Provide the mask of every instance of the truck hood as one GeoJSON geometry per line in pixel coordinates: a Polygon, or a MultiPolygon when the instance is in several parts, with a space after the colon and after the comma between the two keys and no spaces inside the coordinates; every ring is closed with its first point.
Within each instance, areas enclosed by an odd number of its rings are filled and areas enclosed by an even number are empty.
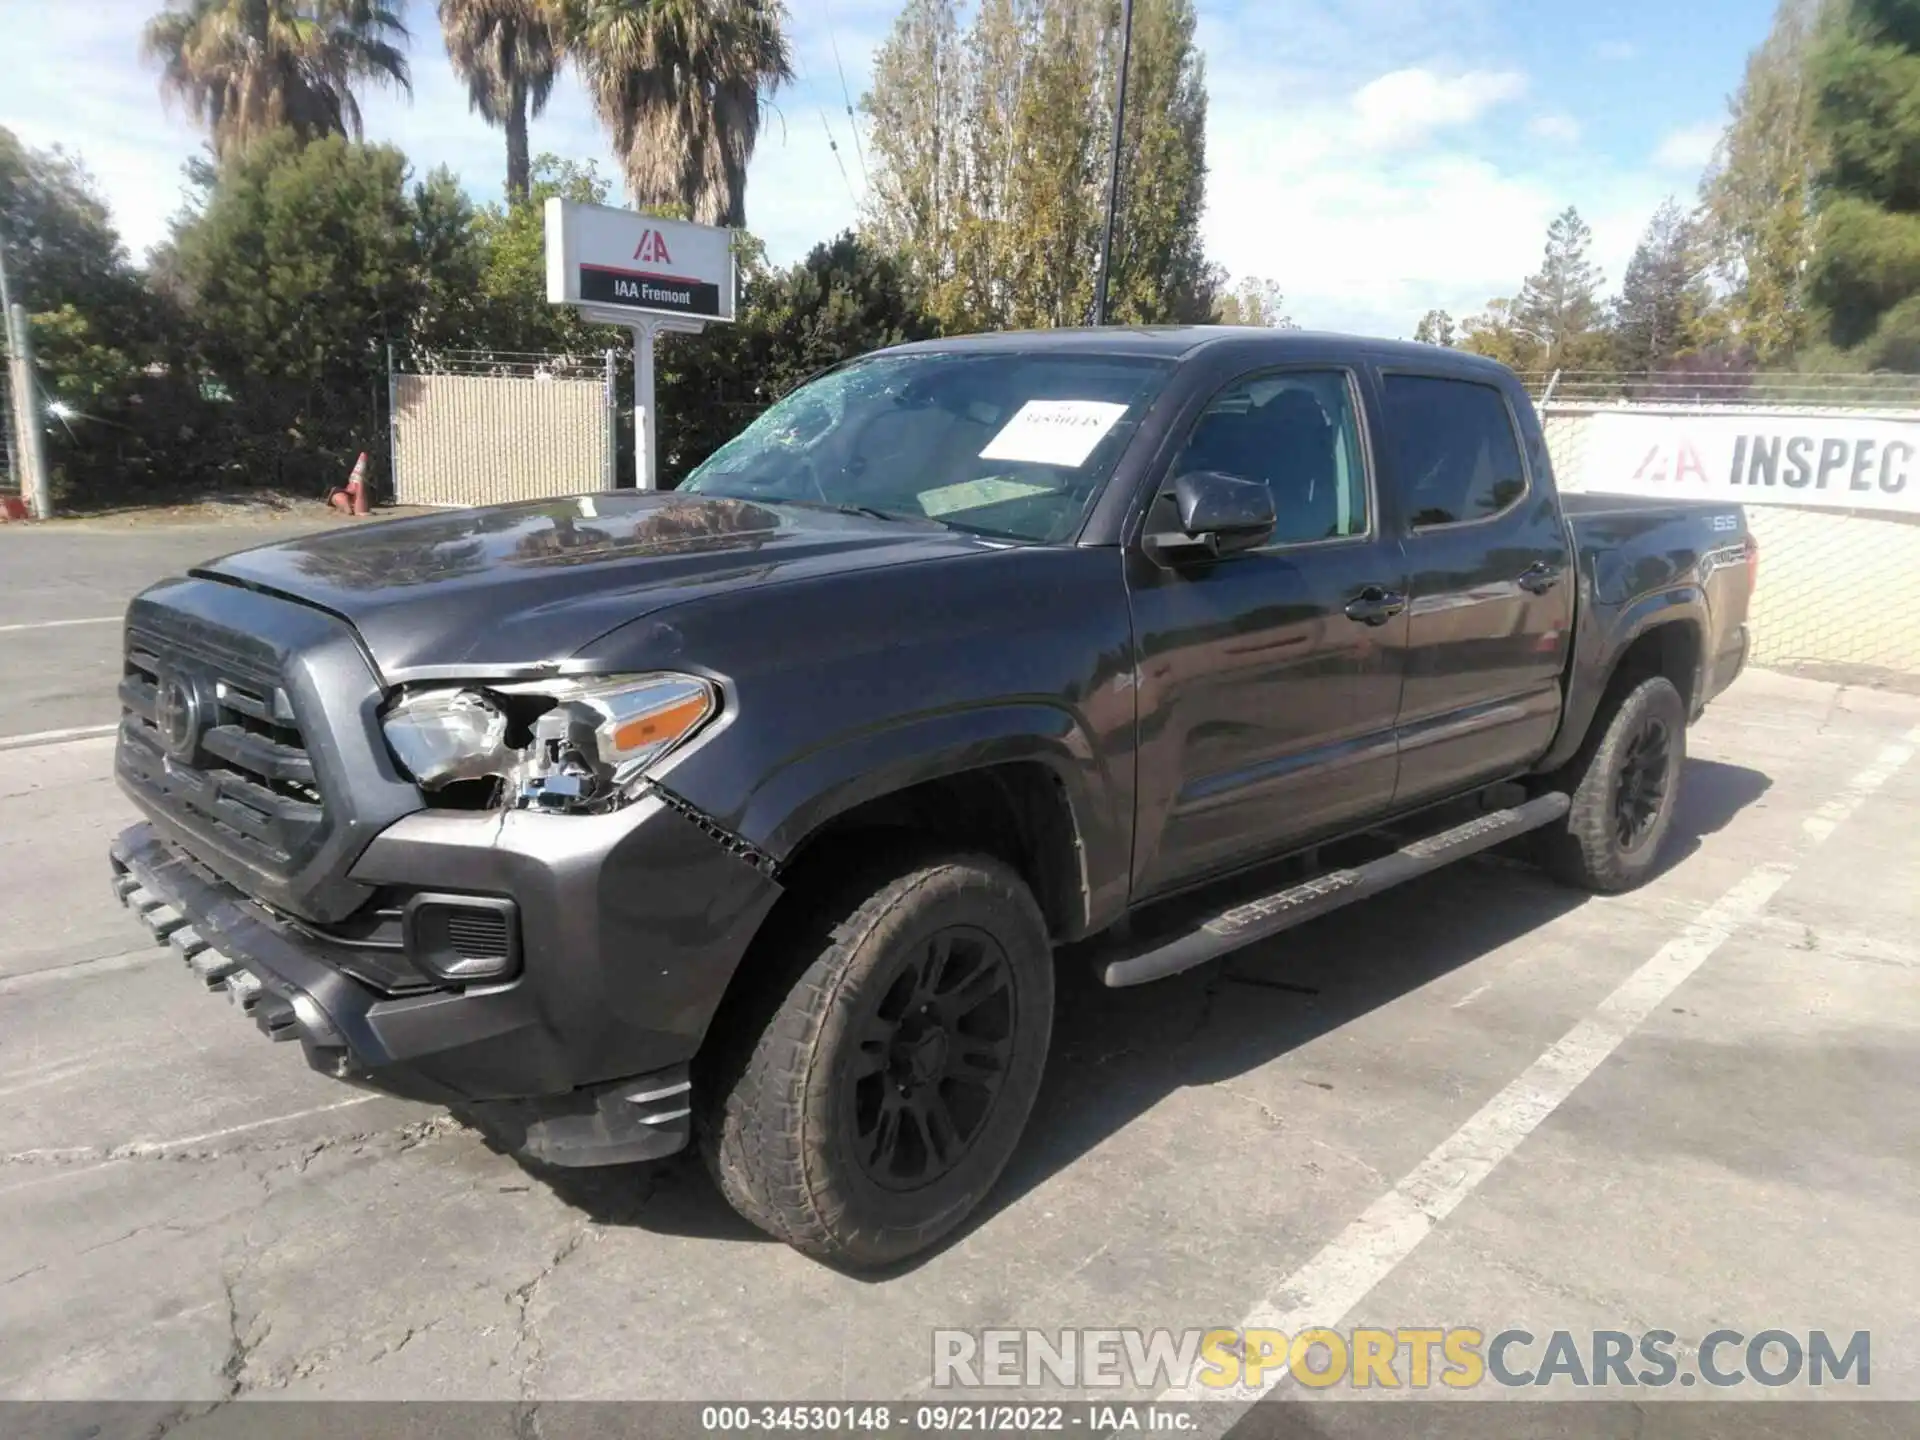
{"type": "MultiPolygon", "coordinates": [[[[550,672],[582,647],[623,624],[719,591],[750,590],[878,566],[901,565],[1004,548],[1003,544],[925,524],[723,498],[646,492],[614,492],[353,525],[227,556],[197,568],[194,573],[290,597],[335,613],[355,626],[387,682],[466,674],[477,679],[550,672]]],[[[769,620],[778,613],[769,594],[769,620]]]]}

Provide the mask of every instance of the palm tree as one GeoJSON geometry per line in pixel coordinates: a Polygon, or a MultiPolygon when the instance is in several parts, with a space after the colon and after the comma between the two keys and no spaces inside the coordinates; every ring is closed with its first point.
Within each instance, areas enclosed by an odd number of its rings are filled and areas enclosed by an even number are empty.
{"type": "Polygon", "coordinates": [[[560,63],[559,35],[547,0],[438,0],[438,16],[453,69],[468,83],[470,106],[490,124],[505,127],[507,140],[507,193],[510,200],[526,201],[529,194],[528,119],[544,110],[560,63]]]}
{"type": "Polygon", "coordinates": [[[169,0],[169,8],[149,22],[143,36],[143,54],[161,67],[163,95],[182,101],[212,135],[217,153],[225,157],[271,129],[286,125],[307,138],[335,132],[359,138],[363,130],[355,87],[362,82],[393,83],[411,95],[410,75],[403,49],[409,34],[397,11],[381,0],[169,0]]]}
{"type": "Polygon", "coordinates": [[[682,208],[700,223],[743,226],[746,173],[760,127],[762,96],[793,78],[790,49],[783,29],[784,7],[778,0],[556,0],[564,17],[567,51],[584,76],[600,118],[620,156],[632,201],[640,208],[682,208]]]}

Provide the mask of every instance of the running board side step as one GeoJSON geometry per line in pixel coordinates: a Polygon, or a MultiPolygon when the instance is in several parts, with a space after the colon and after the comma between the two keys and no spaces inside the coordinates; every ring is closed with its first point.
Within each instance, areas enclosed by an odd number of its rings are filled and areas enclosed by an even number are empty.
{"type": "Polygon", "coordinates": [[[1531,830],[1545,826],[1565,816],[1571,805],[1570,796],[1554,791],[1514,807],[1485,813],[1454,827],[1410,843],[1378,859],[1355,868],[1333,870],[1305,882],[1238,905],[1144,951],[1106,964],[1101,973],[1107,987],[1121,988],[1150,982],[1190,969],[1531,830]]]}

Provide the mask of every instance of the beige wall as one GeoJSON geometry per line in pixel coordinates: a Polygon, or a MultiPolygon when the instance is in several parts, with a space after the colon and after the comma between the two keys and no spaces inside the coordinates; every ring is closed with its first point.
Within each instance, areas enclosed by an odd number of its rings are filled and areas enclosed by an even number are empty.
{"type": "MultiPolygon", "coordinates": [[[[1920,675],[1920,522],[1888,515],[1747,503],[1747,523],[1760,545],[1759,584],[1749,616],[1756,664],[1784,667],[1800,663],[1862,665],[1920,675]]],[[[1556,473],[1577,489],[1584,417],[1576,412],[1546,416],[1545,430],[1556,473]]]]}
{"type": "Polygon", "coordinates": [[[604,489],[608,484],[611,437],[605,390],[602,381],[453,375],[395,375],[394,382],[395,499],[398,504],[469,506],[570,495],[604,489]]]}

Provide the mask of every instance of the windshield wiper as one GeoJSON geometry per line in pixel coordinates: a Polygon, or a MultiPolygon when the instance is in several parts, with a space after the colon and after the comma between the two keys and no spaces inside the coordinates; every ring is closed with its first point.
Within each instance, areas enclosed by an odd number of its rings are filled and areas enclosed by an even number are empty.
{"type": "Polygon", "coordinates": [[[755,503],[785,505],[852,516],[858,516],[893,522],[917,522],[946,526],[946,522],[935,517],[880,509],[875,507],[851,503],[795,498],[784,498],[777,500],[760,499],[755,503]]]}

